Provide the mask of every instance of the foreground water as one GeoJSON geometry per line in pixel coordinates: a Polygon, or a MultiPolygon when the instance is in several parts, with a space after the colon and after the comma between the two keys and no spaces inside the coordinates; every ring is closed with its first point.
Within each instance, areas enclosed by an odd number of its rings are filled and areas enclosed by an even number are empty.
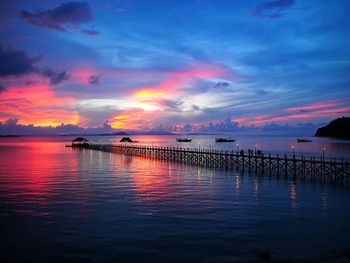
{"type": "Polygon", "coordinates": [[[78,150],[64,147],[64,138],[12,138],[0,140],[0,236],[1,262],[187,262],[273,262],[316,262],[327,259],[333,260],[339,256],[348,255],[350,248],[350,189],[345,185],[313,182],[281,177],[260,177],[228,171],[213,170],[165,162],[88,150],[78,150]]]}

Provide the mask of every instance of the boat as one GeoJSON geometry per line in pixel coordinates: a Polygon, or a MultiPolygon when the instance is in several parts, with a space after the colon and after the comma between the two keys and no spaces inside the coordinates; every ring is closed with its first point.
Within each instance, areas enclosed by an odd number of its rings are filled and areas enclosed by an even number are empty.
{"type": "Polygon", "coordinates": [[[119,141],[122,142],[126,142],[133,143],[134,141],[129,137],[124,137],[119,141]]]}
{"type": "Polygon", "coordinates": [[[298,141],[296,142],[312,142],[312,140],[310,139],[306,139],[300,138],[296,140],[298,141]]]}
{"type": "Polygon", "coordinates": [[[189,138],[176,138],[176,141],[179,142],[190,142],[193,140],[189,138]]]}
{"type": "Polygon", "coordinates": [[[216,138],[215,141],[218,142],[233,142],[236,140],[232,138],[216,138]]]}

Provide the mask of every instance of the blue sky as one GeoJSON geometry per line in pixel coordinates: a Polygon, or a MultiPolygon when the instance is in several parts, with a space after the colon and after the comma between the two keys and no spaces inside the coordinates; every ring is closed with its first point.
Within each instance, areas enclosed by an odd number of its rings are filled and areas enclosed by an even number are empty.
{"type": "Polygon", "coordinates": [[[260,126],[275,123],[279,125],[295,125],[326,122],[337,117],[349,116],[350,108],[350,1],[299,1],[287,0],[265,1],[209,1],[205,0],[183,1],[87,1],[77,2],[49,1],[2,1],[0,5],[0,59],[0,121],[16,120],[18,124],[41,126],[56,126],[62,123],[78,125],[84,127],[98,127],[107,121],[115,129],[152,129],[161,126],[173,131],[181,129],[187,122],[194,130],[216,124],[231,122],[247,126],[260,126]]]}

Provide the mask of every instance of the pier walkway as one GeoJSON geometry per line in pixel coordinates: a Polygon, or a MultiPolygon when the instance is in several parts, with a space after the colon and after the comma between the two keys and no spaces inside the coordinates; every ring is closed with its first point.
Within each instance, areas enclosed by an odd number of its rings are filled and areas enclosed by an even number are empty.
{"type": "Polygon", "coordinates": [[[322,177],[326,179],[343,180],[347,182],[350,175],[350,164],[348,159],[340,158],[308,157],[302,156],[296,157],[295,155],[291,156],[283,155],[259,154],[250,150],[247,152],[224,151],[211,149],[198,149],[173,147],[151,146],[123,144],[98,144],[90,143],[80,147],[90,149],[127,155],[140,156],[150,158],[177,162],[206,167],[236,170],[242,172],[246,171],[257,174],[282,175],[291,175],[305,177],[322,177]]]}

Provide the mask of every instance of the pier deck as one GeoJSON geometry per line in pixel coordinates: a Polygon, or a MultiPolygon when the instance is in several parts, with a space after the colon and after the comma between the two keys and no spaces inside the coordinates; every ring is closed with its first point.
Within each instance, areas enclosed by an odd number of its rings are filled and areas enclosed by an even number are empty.
{"type": "Polygon", "coordinates": [[[347,180],[350,176],[349,159],[339,158],[310,157],[300,156],[274,155],[261,153],[259,155],[255,152],[251,151],[245,152],[225,151],[210,149],[198,149],[173,147],[153,146],[118,144],[98,144],[90,143],[82,146],[84,148],[127,155],[140,156],[150,158],[177,162],[213,168],[230,169],[244,172],[245,171],[257,174],[284,175],[291,175],[305,177],[322,177],[337,180],[347,180]]]}

